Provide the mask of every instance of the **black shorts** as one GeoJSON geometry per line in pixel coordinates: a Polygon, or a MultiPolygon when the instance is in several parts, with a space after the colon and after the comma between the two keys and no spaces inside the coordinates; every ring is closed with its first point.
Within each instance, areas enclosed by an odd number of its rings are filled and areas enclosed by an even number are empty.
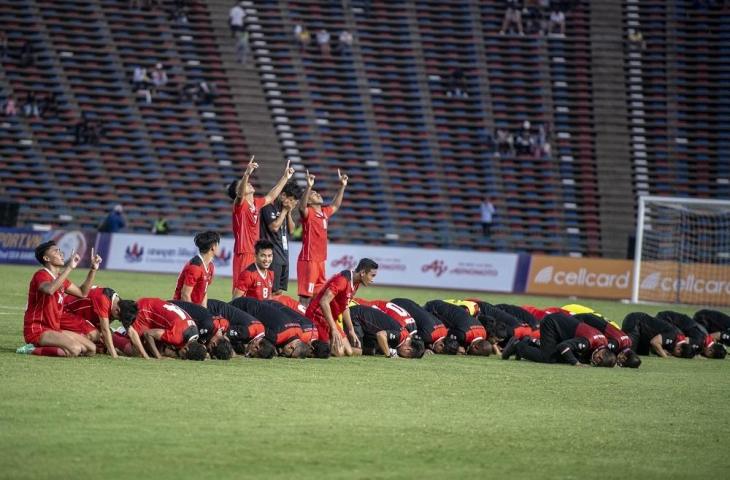
{"type": "Polygon", "coordinates": [[[287,291],[288,287],[288,275],[289,273],[288,262],[280,258],[274,257],[270,268],[274,273],[274,278],[273,285],[274,291],[287,291]]]}

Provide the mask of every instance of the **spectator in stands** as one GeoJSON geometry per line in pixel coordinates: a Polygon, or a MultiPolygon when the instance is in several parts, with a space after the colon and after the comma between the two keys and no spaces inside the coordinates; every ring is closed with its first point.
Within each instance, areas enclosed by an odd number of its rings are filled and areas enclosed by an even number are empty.
{"type": "Polygon", "coordinates": [[[33,46],[30,40],[26,40],[23,44],[20,52],[19,59],[19,63],[21,67],[26,68],[35,65],[35,56],[33,46]]]}
{"type": "Polygon", "coordinates": [[[628,40],[630,48],[636,50],[642,50],[646,49],[646,42],[641,31],[633,29],[628,29],[628,40]]]}
{"type": "Polygon", "coordinates": [[[239,2],[232,7],[229,12],[229,26],[232,38],[237,36],[236,35],[245,31],[245,21],[246,13],[243,7],[243,2],[239,2]]]}
{"type": "Polygon", "coordinates": [[[249,38],[249,34],[248,30],[238,33],[236,37],[236,57],[238,62],[245,65],[248,61],[250,50],[249,38]]]}
{"type": "Polygon", "coordinates": [[[37,118],[40,117],[40,113],[34,92],[29,91],[26,95],[22,109],[25,117],[30,117],[32,116],[37,118]]]}
{"type": "Polygon", "coordinates": [[[540,124],[538,127],[538,135],[534,138],[536,139],[535,152],[535,158],[550,158],[551,154],[551,146],[549,142],[549,134],[547,129],[545,125],[540,124]]]}
{"type": "Polygon", "coordinates": [[[146,68],[138,65],[133,70],[132,90],[139,95],[144,95],[147,104],[151,103],[152,99],[150,87],[152,84],[148,75],[146,68]]]}
{"type": "Polygon", "coordinates": [[[354,40],[352,34],[347,30],[342,30],[339,35],[338,40],[337,48],[337,52],[342,55],[350,55],[352,50],[353,40],[354,40]]]}
{"type": "Polygon", "coordinates": [[[496,209],[491,201],[490,196],[485,196],[480,206],[481,218],[482,232],[485,238],[489,237],[491,233],[491,228],[493,221],[494,214],[496,213],[496,209]]]}
{"type": "Polygon", "coordinates": [[[198,83],[197,87],[196,96],[197,101],[202,104],[208,104],[212,103],[215,97],[215,86],[213,82],[209,83],[203,80],[198,83]]]}
{"type": "Polygon", "coordinates": [[[306,27],[301,24],[296,24],[294,28],[294,32],[295,38],[300,48],[300,52],[304,52],[308,47],[311,41],[311,35],[309,31],[306,27]]]}
{"type": "Polygon", "coordinates": [[[170,230],[168,222],[163,213],[159,212],[155,220],[154,220],[151,232],[156,235],[168,235],[170,230]]]}
{"type": "Polygon", "coordinates": [[[124,215],[122,204],[118,204],[113,207],[113,209],[98,226],[98,231],[102,233],[115,233],[121,231],[126,225],[126,219],[124,215]]]}
{"type": "Polygon", "coordinates": [[[17,115],[17,106],[15,100],[11,97],[6,99],[3,105],[3,114],[8,117],[12,117],[17,115]]]}
{"type": "Polygon", "coordinates": [[[322,29],[317,32],[316,39],[320,49],[320,53],[325,57],[330,57],[331,48],[330,45],[330,33],[326,29],[322,29]]]}
{"type": "Polygon", "coordinates": [[[466,90],[466,82],[464,72],[461,68],[453,68],[449,75],[448,82],[447,97],[468,98],[468,93],[466,90]]]}
{"type": "Polygon", "coordinates": [[[531,125],[529,121],[524,121],[522,130],[514,137],[514,146],[515,150],[518,155],[526,155],[533,154],[536,141],[531,132],[531,125]]]}
{"type": "Polygon", "coordinates": [[[509,156],[513,154],[513,137],[505,128],[498,127],[496,130],[497,156],[507,155],[509,156]]]}
{"type": "Polygon", "coordinates": [[[156,63],[155,67],[151,70],[150,79],[151,77],[151,82],[154,86],[157,92],[168,84],[168,76],[162,64],[163,63],[156,63]]]}
{"type": "Polygon", "coordinates": [[[560,37],[565,37],[565,31],[566,27],[565,22],[565,14],[560,8],[557,2],[551,2],[551,11],[548,24],[548,35],[554,35],[560,37]],[[557,33],[554,32],[557,27],[557,33]]]}
{"type": "Polygon", "coordinates": [[[505,35],[513,25],[516,28],[519,35],[524,36],[521,11],[522,7],[520,0],[506,0],[506,8],[501,28],[499,34],[505,35]]]}

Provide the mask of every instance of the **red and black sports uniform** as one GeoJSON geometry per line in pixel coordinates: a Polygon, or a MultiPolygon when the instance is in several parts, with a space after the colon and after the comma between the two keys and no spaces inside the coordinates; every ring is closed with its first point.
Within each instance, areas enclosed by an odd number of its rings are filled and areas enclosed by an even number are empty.
{"type": "Polygon", "coordinates": [[[111,311],[113,298],[116,294],[113,289],[95,287],[89,290],[87,297],[83,298],[71,296],[66,296],[64,300],[63,311],[61,318],[61,326],[62,330],[68,330],[83,335],[87,335],[96,330],[100,329],[100,318],[107,318],[111,323],[111,311]]]}
{"type": "Polygon", "coordinates": [[[707,331],[711,334],[719,333],[720,335],[719,341],[726,345],[730,345],[730,316],[722,312],[708,309],[703,309],[696,312],[693,318],[695,321],[704,326],[707,331]]]}
{"type": "Polygon", "coordinates": [[[589,313],[580,313],[572,316],[582,322],[587,324],[601,332],[605,335],[608,341],[608,348],[615,353],[619,353],[627,349],[631,349],[632,345],[631,339],[629,335],[601,317],[597,315],[589,313]]]}
{"type": "Polygon", "coordinates": [[[199,331],[199,342],[206,344],[212,338],[215,333],[215,328],[212,316],[208,309],[200,305],[194,303],[177,300],[169,302],[176,305],[185,311],[193,320],[197,326],[199,331]]]}
{"type": "Polygon", "coordinates": [[[277,347],[282,347],[296,339],[301,340],[303,334],[302,329],[299,323],[291,319],[285,315],[281,315],[273,316],[265,315],[259,318],[265,328],[265,338],[277,347]]]}
{"type": "Polygon", "coordinates": [[[622,330],[630,337],[632,344],[632,350],[641,355],[649,355],[652,349],[650,341],[659,334],[661,337],[661,343],[663,348],[671,352],[674,348],[676,344],[686,340],[685,335],[675,326],[661,319],[656,318],[643,312],[634,312],[627,315],[622,324],[622,330]]]}
{"type": "Polygon", "coordinates": [[[24,336],[26,343],[38,345],[41,337],[47,330],[60,332],[62,330],[60,322],[62,314],[62,308],[66,290],[71,284],[70,280],[66,279],[61,287],[52,294],[48,295],[40,290],[40,286],[45,283],[52,283],[56,278],[48,269],[44,268],[35,272],[30,283],[26,311],[24,317],[24,336]]]}
{"type": "Polygon", "coordinates": [[[439,300],[433,300],[428,302],[424,305],[424,309],[440,319],[448,329],[448,335],[456,339],[463,348],[467,349],[474,342],[481,339],[485,340],[488,339],[488,333],[482,324],[476,319],[468,314],[464,308],[439,300]]]}
{"type": "MultiPolygon", "coordinates": [[[[320,342],[329,343],[331,335],[330,327],[321,310],[320,302],[326,291],[330,291],[335,295],[330,302],[330,308],[333,320],[336,322],[338,317],[347,309],[349,304],[357,290],[357,286],[353,283],[353,271],[349,270],[344,270],[330,278],[310,303],[306,311],[306,317],[313,321],[318,332],[318,338],[320,342]]],[[[337,328],[340,335],[344,338],[346,337],[339,324],[337,328]]]]}
{"type": "Polygon", "coordinates": [[[232,220],[232,226],[234,238],[233,275],[234,282],[238,277],[241,271],[255,261],[255,243],[259,240],[260,234],[259,218],[261,209],[266,203],[265,197],[253,197],[253,205],[249,204],[246,200],[242,200],[240,204],[233,203],[232,220]]]}
{"type": "Polygon", "coordinates": [[[326,283],[326,275],[325,262],[327,258],[327,231],[329,219],[333,214],[334,210],[333,206],[321,206],[321,212],[310,206],[307,210],[307,215],[301,219],[302,231],[302,245],[297,264],[298,295],[304,297],[311,297],[317,293],[322,285],[326,283]]]}
{"type": "Polygon", "coordinates": [[[422,307],[412,300],[404,298],[396,298],[391,300],[392,303],[404,309],[414,319],[418,333],[423,338],[427,348],[431,348],[434,343],[444,339],[448,334],[448,330],[442,321],[427,311],[422,307]]]}
{"type": "Polygon", "coordinates": [[[270,231],[270,225],[278,219],[281,215],[281,202],[277,200],[272,203],[263,207],[261,210],[260,238],[269,240],[273,245],[273,259],[270,268],[274,275],[273,285],[275,290],[287,291],[288,287],[289,265],[289,238],[288,223],[285,218],[276,232],[270,231]]]}
{"type": "Polygon", "coordinates": [[[239,275],[234,285],[235,288],[243,292],[243,296],[254,298],[260,300],[265,300],[270,299],[274,286],[274,274],[271,270],[261,271],[255,263],[252,263],[244,270],[239,275]]]}
{"type": "Polygon", "coordinates": [[[358,305],[350,307],[350,315],[352,320],[355,333],[360,340],[362,346],[363,354],[370,355],[385,352],[378,352],[377,334],[380,332],[385,332],[389,347],[394,349],[399,347],[409,336],[409,332],[395,320],[376,307],[358,305]]]}
{"type": "Polygon", "coordinates": [[[415,321],[408,311],[393,302],[386,300],[368,300],[357,298],[353,300],[358,304],[377,308],[395,320],[412,335],[417,332],[417,326],[415,321]]]}
{"type": "Polygon", "coordinates": [[[302,330],[301,340],[308,344],[317,339],[317,331],[312,321],[298,311],[288,307],[280,302],[272,300],[268,300],[263,303],[278,310],[290,320],[299,324],[302,330]]]}
{"type": "Polygon", "coordinates": [[[138,312],[136,318],[130,327],[141,335],[149,329],[161,329],[165,331],[159,341],[176,348],[181,348],[186,345],[188,341],[199,335],[198,328],[193,319],[182,309],[178,306],[157,298],[142,298],[137,301],[138,312]]]}
{"type": "Polygon", "coordinates": [[[264,335],[265,328],[263,324],[257,319],[248,313],[228,303],[218,300],[214,300],[208,299],[208,310],[213,317],[213,323],[216,331],[228,337],[235,350],[239,353],[243,353],[243,346],[255,338],[264,335]]]}
{"type": "Polygon", "coordinates": [[[509,304],[497,304],[496,308],[511,315],[516,318],[522,323],[528,324],[531,328],[535,330],[539,328],[539,323],[537,319],[529,312],[522,308],[518,306],[509,304]]]}
{"type": "Polygon", "coordinates": [[[707,330],[700,324],[687,315],[678,312],[670,311],[663,311],[656,314],[656,317],[669,323],[677,327],[687,337],[695,352],[698,352],[713,341],[707,330]]]}
{"type": "Polygon", "coordinates": [[[196,255],[186,264],[178,277],[176,287],[173,298],[175,300],[181,300],[182,290],[184,286],[192,287],[190,298],[192,303],[201,304],[205,298],[209,285],[212,284],[215,269],[213,261],[209,262],[207,269],[204,260],[200,255],[196,255]]]}
{"type": "Polygon", "coordinates": [[[544,363],[564,362],[573,365],[590,356],[592,352],[600,348],[608,348],[607,338],[601,332],[571,316],[561,313],[553,313],[545,315],[540,324],[540,345],[536,346],[532,341],[522,341],[516,344],[516,351],[519,356],[535,362],[544,363]]]}
{"type": "Polygon", "coordinates": [[[275,301],[284,305],[304,315],[306,312],[306,307],[297,300],[287,295],[282,294],[274,296],[269,300],[275,301]]]}
{"type": "Polygon", "coordinates": [[[483,301],[477,301],[480,312],[477,318],[483,325],[488,332],[493,332],[496,337],[501,338],[500,345],[504,346],[511,337],[523,338],[532,334],[534,330],[529,324],[520,320],[511,314],[495,306],[483,301]]]}

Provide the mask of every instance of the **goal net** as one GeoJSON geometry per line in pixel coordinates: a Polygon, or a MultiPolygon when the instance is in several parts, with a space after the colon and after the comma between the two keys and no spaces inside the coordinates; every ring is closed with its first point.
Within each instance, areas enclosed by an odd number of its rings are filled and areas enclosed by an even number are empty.
{"type": "Polygon", "coordinates": [[[682,303],[708,305],[730,305],[730,200],[713,200],[667,197],[641,196],[639,200],[636,235],[636,244],[632,292],[632,302],[682,303]]]}

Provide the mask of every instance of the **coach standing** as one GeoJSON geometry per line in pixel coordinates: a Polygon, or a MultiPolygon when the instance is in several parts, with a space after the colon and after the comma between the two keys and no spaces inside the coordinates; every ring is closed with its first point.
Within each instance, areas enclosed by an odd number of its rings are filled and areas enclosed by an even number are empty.
{"type": "Polygon", "coordinates": [[[262,218],[260,229],[260,237],[270,241],[273,245],[273,260],[270,267],[274,274],[273,289],[273,296],[281,295],[288,290],[289,263],[289,235],[295,228],[295,224],[292,218],[292,213],[301,194],[301,190],[296,183],[289,181],[284,187],[277,200],[262,208],[261,212],[262,218]]]}

